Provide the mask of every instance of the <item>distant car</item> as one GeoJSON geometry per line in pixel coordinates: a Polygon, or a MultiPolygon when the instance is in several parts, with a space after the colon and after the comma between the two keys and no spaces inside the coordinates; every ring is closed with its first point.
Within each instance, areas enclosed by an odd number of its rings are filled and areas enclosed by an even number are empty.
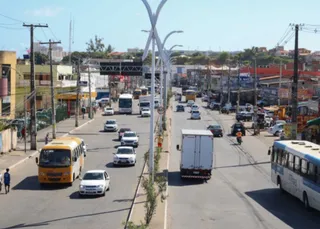
{"type": "Polygon", "coordinates": [[[193,119],[191,120],[196,119],[200,120],[201,119],[201,115],[199,111],[197,110],[193,111],[191,113],[191,118],[189,119],[193,119]]]}
{"type": "Polygon", "coordinates": [[[117,152],[114,155],[113,164],[116,165],[133,165],[133,167],[136,163],[136,152],[132,146],[121,146],[117,148],[117,152]]]}
{"type": "Polygon", "coordinates": [[[176,112],[184,112],[185,110],[184,106],[182,105],[177,105],[176,108],[176,112]]]}
{"type": "Polygon", "coordinates": [[[149,108],[142,108],[141,111],[141,117],[150,117],[151,116],[151,112],[149,108]]]}
{"type": "Polygon", "coordinates": [[[188,100],[187,102],[187,106],[190,107],[195,103],[193,100],[188,100]]]}
{"type": "Polygon", "coordinates": [[[246,135],[246,131],[244,125],[240,122],[235,123],[233,126],[232,124],[231,130],[231,134],[232,136],[236,136],[236,133],[240,131],[244,137],[246,135]]]}
{"type": "Polygon", "coordinates": [[[281,132],[284,128],[284,124],[282,123],[278,123],[280,124],[277,124],[273,126],[268,129],[268,133],[275,136],[279,136],[281,132]]]}
{"type": "Polygon", "coordinates": [[[104,115],[114,115],[114,109],[111,107],[106,107],[104,110],[104,115]]]}
{"type": "Polygon", "coordinates": [[[154,108],[156,109],[160,106],[160,102],[157,100],[155,100],[154,103],[154,108]]]}
{"type": "Polygon", "coordinates": [[[88,170],[81,179],[81,181],[79,187],[79,196],[88,195],[102,195],[104,196],[106,192],[110,189],[110,177],[106,171],[104,170],[88,170]]]}
{"type": "Polygon", "coordinates": [[[209,99],[210,98],[206,95],[205,94],[202,98],[202,102],[207,102],[209,99]]]}
{"type": "Polygon", "coordinates": [[[194,103],[191,107],[191,111],[190,112],[194,111],[198,111],[199,110],[199,106],[195,104],[194,103]]]}
{"type": "Polygon", "coordinates": [[[139,145],[139,137],[136,132],[132,131],[125,131],[123,135],[121,141],[121,145],[124,146],[129,146],[138,147],[139,145]]]}
{"type": "Polygon", "coordinates": [[[104,131],[110,132],[108,131],[116,132],[118,130],[118,126],[116,120],[112,119],[108,120],[107,120],[104,126],[104,131]]]}
{"type": "Polygon", "coordinates": [[[120,142],[121,140],[121,139],[123,135],[126,131],[131,131],[131,129],[129,128],[121,128],[118,133],[118,138],[120,142]]]}
{"type": "Polygon", "coordinates": [[[210,130],[214,136],[223,137],[223,131],[221,126],[216,124],[217,125],[209,125],[207,128],[207,130],[210,130]]]}

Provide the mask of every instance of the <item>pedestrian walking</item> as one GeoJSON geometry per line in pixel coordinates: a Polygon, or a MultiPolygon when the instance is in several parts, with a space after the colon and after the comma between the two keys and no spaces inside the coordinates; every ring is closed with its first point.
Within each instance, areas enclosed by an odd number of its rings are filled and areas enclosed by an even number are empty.
{"type": "Polygon", "coordinates": [[[0,193],[2,190],[2,181],[3,183],[2,178],[2,174],[0,172],[0,193]]]}
{"type": "Polygon", "coordinates": [[[4,174],[4,180],[5,192],[6,194],[9,193],[10,189],[10,185],[11,177],[9,173],[9,168],[7,168],[5,173],[4,174]]]}
{"type": "Polygon", "coordinates": [[[49,134],[48,132],[45,138],[45,145],[47,145],[49,141],[49,134]]]}
{"type": "Polygon", "coordinates": [[[26,128],[24,126],[21,131],[21,138],[24,139],[25,137],[26,132],[26,128]]]}

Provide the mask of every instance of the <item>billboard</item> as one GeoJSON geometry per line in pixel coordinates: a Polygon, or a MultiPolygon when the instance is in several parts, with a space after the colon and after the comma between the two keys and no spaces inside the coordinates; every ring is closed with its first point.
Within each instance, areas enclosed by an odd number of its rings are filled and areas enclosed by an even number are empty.
{"type": "MultiPolygon", "coordinates": [[[[312,98],[313,96],[313,90],[309,89],[298,89],[298,99],[301,100],[307,100],[312,98]]],[[[291,90],[287,88],[280,88],[278,92],[279,96],[279,98],[284,99],[291,99],[291,90]]]]}

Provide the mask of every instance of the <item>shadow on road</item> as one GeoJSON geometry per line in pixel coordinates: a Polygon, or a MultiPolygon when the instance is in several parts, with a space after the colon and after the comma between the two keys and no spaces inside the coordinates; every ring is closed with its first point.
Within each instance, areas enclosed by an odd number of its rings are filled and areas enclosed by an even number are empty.
{"type": "Polygon", "coordinates": [[[43,186],[40,185],[38,181],[38,176],[29,176],[24,179],[19,183],[12,188],[12,190],[29,190],[33,191],[40,190],[49,190],[47,191],[53,190],[69,188],[67,184],[47,184],[43,186]]]}
{"type": "Polygon", "coordinates": [[[90,199],[88,198],[94,199],[99,198],[104,196],[100,195],[86,195],[80,196],[78,191],[76,191],[71,194],[69,196],[70,199],[90,199]]]}
{"type": "Polygon", "coordinates": [[[171,186],[182,186],[199,185],[205,183],[205,181],[201,179],[181,179],[179,171],[175,171],[171,172],[169,170],[168,175],[168,185],[171,186]]]}
{"type": "Polygon", "coordinates": [[[109,147],[111,146],[107,147],[103,147],[91,148],[86,151],[91,152],[92,152],[100,150],[106,150],[115,148],[113,147],[109,147]]]}
{"type": "Polygon", "coordinates": [[[232,168],[241,167],[250,166],[257,165],[266,164],[270,164],[270,161],[267,161],[263,162],[258,162],[250,164],[251,163],[245,164],[235,165],[221,166],[214,168],[217,169],[232,168]]]}
{"type": "Polygon", "coordinates": [[[120,202],[118,203],[127,202],[131,202],[134,200],[132,199],[115,199],[117,200],[113,200],[113,202],[120,202]]]}
{"type": "Polygon", "coordinates": [[[13,226],[2,228],[3,229],[8,229],[25,228],[33,228],[41,226],[46,226],[50,224],[50,223],[54,223],[54,222],[66,220],[79,218],[86,217],[92,217],[101,215],[110,214],[123,211],[128,211],[131,209],[129,208],[122,208],[124,209],[119,209],[115,210],[100,212],[96,213],[86,214],[71,216],[60,218],[44,221],[36,223],[29,224],[23,223],[18,224],[13,226]]]}
{"type": "Polygon", "coordinates": [[[281,220],[290,227],[296,229],[314,229],[319,228],[320,222],[320,212],[316,211],[309,212],[305,210],[302,202],[296,198],[288,194],[282,194],[279,189],[275,188],[265,189],[252,191],[244,193],[247,195],[276,217],[281,220]]]}

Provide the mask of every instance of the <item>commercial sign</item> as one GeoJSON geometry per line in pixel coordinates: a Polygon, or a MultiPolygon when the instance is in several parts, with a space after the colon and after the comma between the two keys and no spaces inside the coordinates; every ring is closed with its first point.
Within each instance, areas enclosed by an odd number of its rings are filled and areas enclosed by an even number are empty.
{"type": "Polygon", "coordinates": [[[297,126],[291,123],[288,123],[284,125],[284,130],[285,138],[288,139],[292,139],[292,133],[294,130],[297,134],[297,126]]]}

